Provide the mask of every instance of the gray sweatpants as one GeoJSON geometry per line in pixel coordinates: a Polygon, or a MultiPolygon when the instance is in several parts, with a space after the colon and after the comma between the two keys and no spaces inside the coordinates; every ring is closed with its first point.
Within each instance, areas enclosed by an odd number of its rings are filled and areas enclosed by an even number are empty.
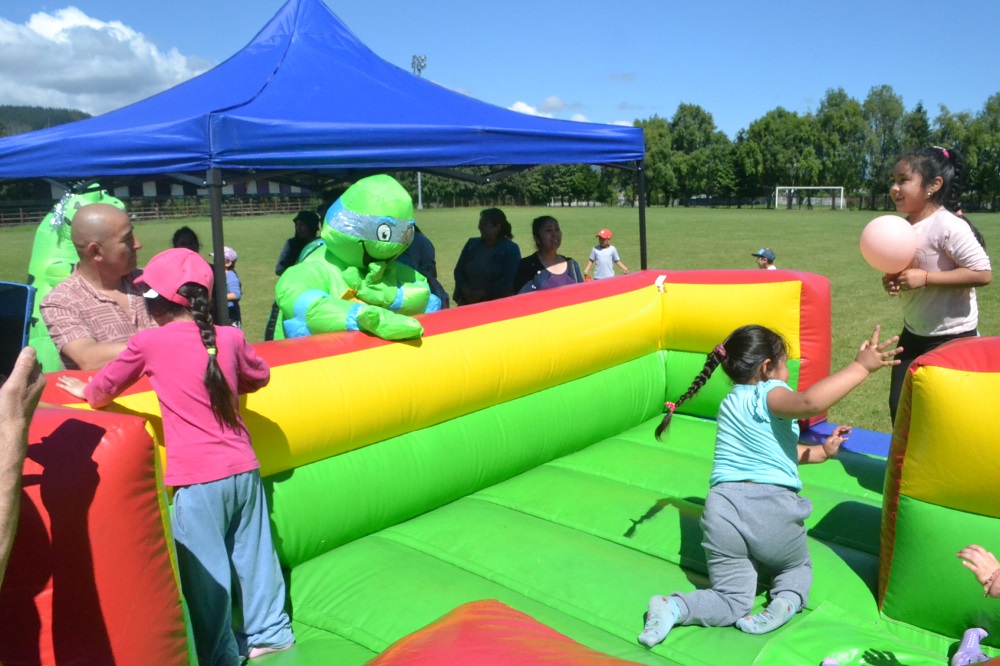
{"type": "Polygon", "coordinates": [[[812,565],[807,546],[804,521],[812,512],[811,502],[789,489],[776,485],[733,482],[716,484],[708,493],[701,521],[711,588],[675,595],[687,616],[680,618],[680,625],[699,624],[703,626],[729,626],[750,613],[756,593],[759,566],[774,574],[771,598],[785,597],[799,610],[807,603],[812,581],[812,565]]]}

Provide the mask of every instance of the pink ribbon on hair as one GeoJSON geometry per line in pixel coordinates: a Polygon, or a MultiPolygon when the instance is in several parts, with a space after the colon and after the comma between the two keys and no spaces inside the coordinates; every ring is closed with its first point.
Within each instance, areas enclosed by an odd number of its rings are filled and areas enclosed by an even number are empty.
{"type": "Polygon", "coordinates": [[[720,357],[725,358],[727,354],[723,344],[719,343],[721,344],[716,345],[713,351],[720,357]]]}
{"type": "Polygon", "coordinates": [[[664,403],[665,408],[667,409],[669,413],[673,414],[676,408],[676,404],[673,402],[668,401],[664,403]]]}
{"type": "Polygon", "coordinates": [[[946,159],[950,159],[950,155],[948,150],[943,147],[939,146],[934,146],[934,148],[940,150],[946,158],[946,159]]]}

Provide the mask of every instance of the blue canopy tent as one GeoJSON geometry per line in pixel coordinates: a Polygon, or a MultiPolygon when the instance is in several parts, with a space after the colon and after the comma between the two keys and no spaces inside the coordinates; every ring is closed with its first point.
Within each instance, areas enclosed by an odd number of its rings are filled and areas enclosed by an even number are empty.
{"type": "Polygon", "coordinates": [[[0,140],[0,179],[110,179],[153,175],[168,176],[210,188],[215,256],[222,257],[221,190],[223,183],[263,172],[333,177],[390,170],[417,170],[459,175],[446,169],[471,166],[503,166],[506,172],[541,164],[600,164],[635,170],[638,180],[641,266],[646,268],[646,248],[642,129],[558,120],[530,116],[487,104],[420,78],[376,56],[319,0],[289,0],[247,46],[214,69],[162,93],[101,116],[0,140]]]}

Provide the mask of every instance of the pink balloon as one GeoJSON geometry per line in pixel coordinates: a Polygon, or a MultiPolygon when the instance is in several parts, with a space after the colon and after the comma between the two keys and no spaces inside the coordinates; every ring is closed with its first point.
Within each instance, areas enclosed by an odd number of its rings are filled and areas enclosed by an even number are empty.
{"type": "Polygon", "coordinates": [[[912,227],[905,219],[894,215],[883,215],[870,221],[863,230],[860,239],[860,249],[865,260],[874,268],[884,273],[897,273],[908,267],[914,258],[917,246],[917,239],[912,227]]]}

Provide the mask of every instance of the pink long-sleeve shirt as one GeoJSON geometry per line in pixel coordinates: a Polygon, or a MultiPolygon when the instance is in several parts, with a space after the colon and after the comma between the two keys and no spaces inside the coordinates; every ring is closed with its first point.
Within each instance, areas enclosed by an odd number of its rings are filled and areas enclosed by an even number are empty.
{"type": "MultiPolygon", "coordinates": [[[[141,331],[130,338],[125,351],[95,375],[85,388],[85,396],[91,407],[102,408],[144,375],[148,376],[159,401],[162,416],[167,457],[165,485],[180,486],[213,481],[259,468],[259,463],[253,450],[250,436],[240,416],[238,428],[234,430],[220,425],[213,414],[208,392],[203,380],[208,357],[197,326],[193,321],[178,321],[159,328],[141,331]]],[[[269,367],[245,340],[242,331],[236,328],[216,326],[217,358],[223,373],[235,395],[253,392],[266,385],[270,377],[269,367]]]]}

